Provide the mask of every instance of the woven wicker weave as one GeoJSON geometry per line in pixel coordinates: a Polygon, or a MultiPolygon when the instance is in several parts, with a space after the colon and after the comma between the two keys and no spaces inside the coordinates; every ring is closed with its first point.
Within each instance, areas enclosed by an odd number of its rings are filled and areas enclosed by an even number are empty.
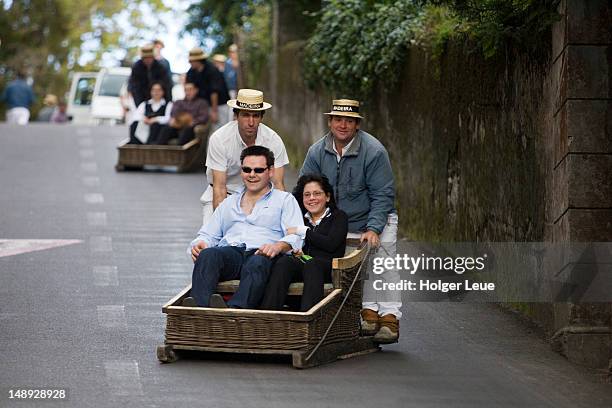
{"type": "Polygon", "coordinates": [[[146,165],[161,166],[175,166],[179,172],[185,172],[203,170],[206,151],[206,144],[209,126],[201,126],[197,128],[196,138],[182,146],[170,145],[148,145],[128,144],[128,140],[123,141],[118,147],[118,161],[115,167],[118,172],[130,167],[138,167],[146,165]]]}
{"type": "MultiPolygon", "coordinates": [[[[163,307],[163,312],[167,314],[167,322],[165,334],[165,344],[171,346],[189,346],[212,350],[226,351],[236,349],[242,352],[258,352],[284,354],[289,354],[293,351],[307,352],[313,349],[322,338],[339,308],[364,258],[365,249],[360,249],[346,258],[334,259],[332,277],[334,289],[322,300],[306,312],[296,312],[188,307],[181,306],[184,298],[189,295],[190,286],[186,288],[163,307]]],[[[357,282],[322,345],[351,341],[359,338],[359,324],[362,295],[362,285],[357,282]]]]}

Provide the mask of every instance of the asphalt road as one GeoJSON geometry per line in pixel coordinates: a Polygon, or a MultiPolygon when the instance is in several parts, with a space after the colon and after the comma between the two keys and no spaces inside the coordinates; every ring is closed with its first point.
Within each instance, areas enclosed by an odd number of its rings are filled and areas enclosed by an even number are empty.
{"type": "Polygon", "coordinates": [[[257,357],[199,356],[163,366],[156,360],[155,347],[163,343],[164,317],[160,307],[190,281],[191,263],[184,251],[198,229],[201,218],[198,198],[204,186],[203,175],[166,172],[115,172],[116,145],[127,133],[124,127],[91,127],[36,125],[17,127],[0,126],[0,241],[0,257],[0,407],[56,406],[79,407],[403,407],[612,407],[612,389],[595,372],[571,365],[525,325],[493,305],[452,303],[405,303],[399,344],[384,347],[384,351],[306,370],[295,370],[286,359],[257,357]],[[9,391],[30,388],[67,389],[67,400],[44,401],[9,399],[9,391]]]}

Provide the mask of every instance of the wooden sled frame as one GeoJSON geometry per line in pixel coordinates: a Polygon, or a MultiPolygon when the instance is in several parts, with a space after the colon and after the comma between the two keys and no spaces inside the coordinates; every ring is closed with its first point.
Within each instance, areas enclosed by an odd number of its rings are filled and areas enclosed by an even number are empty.
{"type": "MultiPolygon", "coordinates": [[[[342,258],[335,258],[332,263],[332,282],[333,288],[329,294],[307,312],[207,308],[182,306],[182,301],[189,293],[191,286],[185,288],[161,308],[166,315],[165,344],[157,347],[157,358],[165,364],[178,360],[181,350],[254,354],[292,355],[293,367],[305,368],[380,350],[372,337],[359,336],[362,289],[360,268],[368,253],[368,247],[363,247],[342,258]]],[[[296,294],[295,286],[290,292],[296,294]]]]}
{"type": "Polygon", "coordinates": [[[147,145],[129,144],[129,139],[126,139],[118,145],[118,161],[115,167],[116,171],[122,171],[130,169],[142,169],[143,165],[162,166],[172,166],[176,167],[179,173],[203,170],[206,153],[209,124],[196,126],[194,130],[196,137],[184,145],[147,145]]]}

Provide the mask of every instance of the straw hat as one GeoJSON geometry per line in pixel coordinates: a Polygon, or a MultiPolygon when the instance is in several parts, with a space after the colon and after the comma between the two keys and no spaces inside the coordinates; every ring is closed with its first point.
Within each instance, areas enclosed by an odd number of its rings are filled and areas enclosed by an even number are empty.
{"type": "Polygon", "coordinates": [[[338,99],[332,101],[332,108],[331,112],[325,113],[323,114],[328,115],[340,116],[353,117],[363,119],[359,112],[360,103],[356,100],[344,99],[338,99]]]}
{"type": "Polygon", "coordinates": [[[145,58],[149,57],[154,58],[154,49],[152,44],[146,44],[140,48],[140,54],[141,58],[145,58]]]}
{"type": "Polygon", "coordinates": [[[48,94],[44,97],[43,104],[46,106],[54,106],[58,103],[58,99],[56,95],[52,94],[48,94]]]}
{"type": "Polygon", "coordinates": [[[228,49],[229,52],[238,52],[238,46],[235,44],[231,44],[228,49]]]}
{"type": "Polygon", "coordinates": [[[256,111],[261,111],[266,110],[272,107],[272,105],[264,101],[263,94],[261,91],[252,89],[240,89],[237,95],[237,99],[228,100],[227,105],[231,107],[243,110],[256,111]]]}
{"type": "Polygon", "coordinates": [[[214,54],[212,57],[212,59],[214,62],[225,63],[227,59],[228,58],[224,55],[220,54],[214,54]]]}
{"type": "Polygon", "coordinates": [[[204,60],[208,57],[206,53],[200,48],[199,47],[195,47],[189,51],[189,62],[196,61],[204,60]]]}

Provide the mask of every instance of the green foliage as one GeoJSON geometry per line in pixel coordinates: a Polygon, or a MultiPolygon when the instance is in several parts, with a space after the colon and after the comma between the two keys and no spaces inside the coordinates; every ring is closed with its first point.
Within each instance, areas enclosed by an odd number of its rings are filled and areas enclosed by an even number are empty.
{"type": "Polygon", "coordinates": [[[305,57],[305,76],[309,84],[314,87],[320,85],[348,96],[361,97],[368,94],[374,85],[376,78],[393,79],[414,34],[415,22],[419,17],[419,10],[411,1],[387,1],[381,2],[354,0],[332,0],[325,3],[319,15],[320,19],[314,34],[308,41],[305,57]]]}
{"type": "Polygon", "coordinates": [[[560,0],[435,0],[424,3],[444,4],[448,6],[466,23],[464,31],[481,49],[485,57],[493,57],[505,44],[510,43],[529,52],[533,52],[543,45],[542,41],[552,24],[560,19],[557,9],[560,0]]]}
{"type": "Polygon", "coordinates": [[[188,22],[183,31],[191,33],[202,38],[209,38],[216,42],[216,52],[224,52],[231,43],[238,42],[236,38],[241,30],[246,25],[247,29],[251,17],[261,11],[260,8],[270,8],[271,0],[248,0],[236,1],[214,0],[201,0],[193,4],[187,10],[189,15],[188,22]]]}
{"type": "Polygon", "coordinates": [[[246,84],[250,84],[255,85],[262,74],[262,71],[268,67],[268,63],[272,47],[271,20],[271,4],[265,3],[254,9],[253,15],[243,17],[243,23],[241,29],[241,37],[245,39],[242,41],[245,64],[248,68],[246,75],[246,84]]]}
{"type": "Polygon", "coordinates": [[[475,50],[479,50],[487,57],[492,57],[504,49],[506,44],[511,43],[530,52],[540,50],[551,25],[560,17],[556,11],[559,0],[394,0],[374,1],[352,0],[327,0],[316,16],[320,19],[315,31],[308,41],[304,63],[306,81],[313,87],[322,86],[335,93],[365,98],[376,85],[376,79],[388,85],[393,83],[402,64],[408,47],[419,46],[430,50],[435,58],[442,55],[449,40],[455,38],[469,38],[475,50]]]}
{"type": "MultiPolygon", "coordinates": [[[[161,0],[107,0],[103,2],[96,0],[14,0],[7,5],[0,1],[0,38],[2,42],[0,49],[0,91],[13,78],[16,71],[22,68],[34,81],[34,89],[40,104],[45,93],[52,93],[62,97],[68,89],[69,71],[81,69],[78,62],[84,51],[82,47],[85,41],[91,41],[97,48],[86,51],[92,56],[89,68],[93,69],[104,53],[117,49],[123,49],[134,39],[124,34],[126,30],[117,19],[120,13],[126,11],[131,14],[128,19],[131,26],[136,28],[155,25],[154,21],[143,22],[141,6],[146,5],[155,12],[166,9],[161,0]]],[[[135,30],[134,36],[141,34],[135,30]]]]}
{"type": "Polygon", "coordinates": [[[241,51],[242,66],[246,67],[245,78],[246,84],[255,84],[260,77],[263,69],[267,67],[272,48],[271,18],[272,12],[272,0],[244,0],[240,1],[208,0],[202,0],[188,7],[189,21],[184,30],[204,39],[205,38],[214,40],[216,44],[213,52],[225,53],[230,44],[237,43],[241,51]]]}

